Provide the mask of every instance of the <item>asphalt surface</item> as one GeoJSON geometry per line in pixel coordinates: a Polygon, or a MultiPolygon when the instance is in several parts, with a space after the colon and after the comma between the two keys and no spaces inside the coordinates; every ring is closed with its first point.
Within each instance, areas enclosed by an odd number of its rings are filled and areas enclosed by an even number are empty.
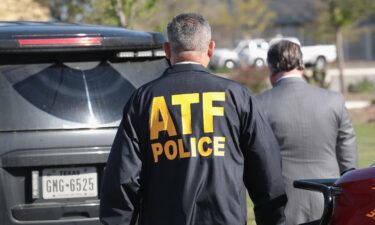
{"type": "MultiPolygon", "coordinates": [[[[375,85],[375,67],[371,67],[369,68],[348,68],[344,69],[344,78],[345,86],[348,87],[348,85],[356,83],[362,81],[366,79],[370,81],[375,85]]],[[[332,90],[336,91],[340,91],[339,78],[339,70],[337,69],[329,69],[327,72],[327,81],[331,83],[330,88],[332,90]]]]}
{"type": "MultiPolygon", "coordinates": [[[[375,67],[369,67],[367,68],[348,68],[344,69],[344,83],[347,88],[350,84],[354,84],[362,81],[366,79],[371,82],[375,85],[375,67]]],[[[334,91],[340,91],[339,74],[339,70],[337,69],[329,69],[327,72],[327,81],[331,83],[330,87],[329,88],[334,91]]],[[[371,101],[347,101],[345,106],[349,109],[358,109],[367,107],[371,105],[371,101]]]]}

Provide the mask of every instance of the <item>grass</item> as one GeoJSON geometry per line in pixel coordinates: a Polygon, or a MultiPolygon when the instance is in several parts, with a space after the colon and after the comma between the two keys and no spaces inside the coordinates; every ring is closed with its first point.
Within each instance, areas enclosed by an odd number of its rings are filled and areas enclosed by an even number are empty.
{"type": "MultiPolygon", "coordinates": [[[[365,168],[371,166],[374,162],[375,164],[375,124],[355,124],[354,126],[357,138],[358,147],[359,155],[359,168],[365,168]]],[[[251,201],[248,197],[247,200],[248,209],[247,207],[248,216],[248,225],[256,225],[254,218],[253,210],[253,206],[251,201]]]]}
{"type": "Polygon", "coordinates": [[[355,129],[357,137],[358,148],[359,154],[359,168],[365,168],[371,166],[374,162],[375,164],[375,124],[355,124],[355,129]]]}
{"type": "Polygon", "coordinates": [[[247,225],[256,225],[255,220],[255,219],[253,211],[253,206],[252,202],[248,196],[247,197],[247,225]]]}

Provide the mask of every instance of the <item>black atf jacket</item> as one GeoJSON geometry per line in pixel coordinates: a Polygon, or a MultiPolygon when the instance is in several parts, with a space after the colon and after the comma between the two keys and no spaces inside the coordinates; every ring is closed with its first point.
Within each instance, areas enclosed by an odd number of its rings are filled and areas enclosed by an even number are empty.
{"type": "Polygon", "coordinates": [[[246,88],[234,82],[209,73],[203,66],[196,64],[177,64],[166,70],[162,77],[139,88],[130,99],[125,107],[123,117],[113,144],[102,182],[100,212],[100,219],[105,224],[132,225],[138,223],[142,225],[246,225],[246,187],[254,204],[254,211],[258,225],[284,224],[284,208],[286,201],[281,172],[280,152],[272,131],[260,112],[253,96],[246,88]]]}

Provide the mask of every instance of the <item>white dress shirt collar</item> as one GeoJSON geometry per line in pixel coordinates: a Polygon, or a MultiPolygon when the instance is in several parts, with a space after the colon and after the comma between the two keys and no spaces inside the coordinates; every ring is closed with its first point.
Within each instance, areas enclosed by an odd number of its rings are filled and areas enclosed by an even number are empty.
{"type": "Polygon", "coordinates": [[[188,64],[195,64],[202,65],[200,63],[189,61],[182,61],[184,62],[179,62],[175,63],[175,65],[188,64]]]}
{"type": "Polygon", "coordinates": [[[285,75],[277,79],[275,83],[277,84],[279,82],[284,79],[293,78],[302,78],[302,75],[298,74],[287,74],[289,75],[285,75]]]}

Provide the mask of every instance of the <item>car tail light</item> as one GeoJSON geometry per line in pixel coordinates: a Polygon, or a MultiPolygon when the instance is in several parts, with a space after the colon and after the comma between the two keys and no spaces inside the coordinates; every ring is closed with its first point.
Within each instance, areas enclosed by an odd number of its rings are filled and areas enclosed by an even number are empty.
{"type": "Polygon", "coordinates": [[[63,46],[70,45],[101,45],[103,40],[103,38],[99,37],[78,37],[74,38],[50,38],[30,39],[17,39],[18,43],[22,46],[35,45],[65,45],[63,46]]]}

